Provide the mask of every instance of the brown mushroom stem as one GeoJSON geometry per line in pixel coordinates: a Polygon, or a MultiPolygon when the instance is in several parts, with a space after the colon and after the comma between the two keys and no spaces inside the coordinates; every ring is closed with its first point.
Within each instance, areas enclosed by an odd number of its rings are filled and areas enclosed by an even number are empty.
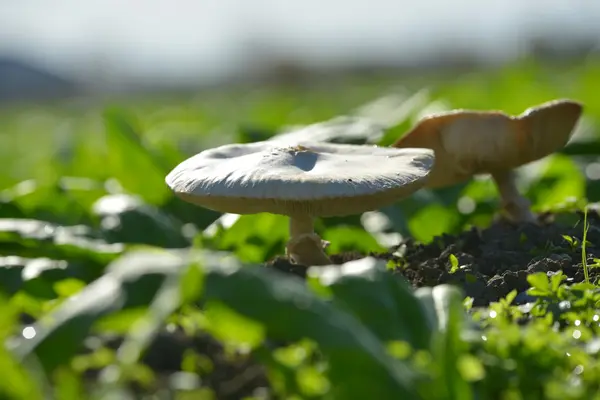
{"type": "Polygon", "coordinates": [[[513,171],[494,172],[491,175],[498,189],[500,196],[502,209],[507,219],[513,222],[535,222],[536,218],[530,208],[531,204],[529,200],[522,195],[518,190],[515,180],[515,175],[513,171]]]}
{"type": "Polygon", "coordinates": [[[311,266],[328,265],[332,262],[323,250],[326,244],[314,231],[314,225],[313,218],[309,216],[296,216],[290,218],[290,238],[286,246],[286,253],[292,262],[300,265],[311,266]]]}

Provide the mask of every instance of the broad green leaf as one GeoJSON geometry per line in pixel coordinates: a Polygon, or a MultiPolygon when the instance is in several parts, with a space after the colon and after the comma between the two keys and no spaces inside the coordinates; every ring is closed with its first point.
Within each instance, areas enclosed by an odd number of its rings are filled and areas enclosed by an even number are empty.
{"type": "Polygon", "coordinates": [[[94,325],[100,318],[120,310],[133,309],[150,304],[168,277],[179,276],[188,264],[190,259],[174,254],[170,254],[163,251],[136,250],[126,254],[111,263],[103,276],[90,284],[86,288],[69,298],[56,309],[43,317],[30,327],[33,333],[31,338],[20,337],[17,341],[16,352],[22,360],[35,353],[46,370],[51,371],[68,361],[75,352],[79,350],[82,342],[94,325]]]}
{"type": "Polygon", "coordinates": [[[44,257],[62,260],[85,261],[91,267],[98,271],[121,254],[123,250],[123,246],[119,244],[108,244],[100,240],[91,238],[89,228],[82,226],[73,226],[67,227],[59,226],[43,221],[27,219],[0,219],[0,254],[33,258],[44,257]]]}
{"type": "Polygon", "coordinates": [[[321,284],[330,289],[334,295],[333,304],[339,304],[353,314],[367,327],[371,330],[383,341],[405,341],[409,343],[416,349],[428,349],[433,326],[429,323],[423,307],[417,298],[413,294],[407,281],[400,274],[392,274],[387,271],[385,262],[371,257],[367,257],[337,266],[322,267],[309,269],[309,275],[318,277],[321,284]]]}
{"type": "Polygon", "coordinates": [[[304,338],[312,339],[319,344],[321,349],[329,358],[332,393],[336,398],[353,399],[376,398],[395,398],[399,396],[415,399],[414,373],[404,364],[391,358],[380,341],[363,325],[350,314],[321,299],[309,291],[303,283],[296,278],[285,276],[278,272],[260,268],[243,268],[239,265],[234,267],[213,269],[206,275],[205,296],[206,300],[218,300],[240,313],[261,323],[266,327],[268,337],[278,339],[295,341],[304,338]]]}
{"type": "Polygon", "coordinates": [[[109,243],[131,243],[151,245],[167,248],[181,248],[189,246],[190,242],[182,234],[182,224],[162,212],[156,207],[143,203],[139,197],[123,194],[116,194],[102,197],[92,207],[93,214],[99,218],[100,229],[109,243]]]}

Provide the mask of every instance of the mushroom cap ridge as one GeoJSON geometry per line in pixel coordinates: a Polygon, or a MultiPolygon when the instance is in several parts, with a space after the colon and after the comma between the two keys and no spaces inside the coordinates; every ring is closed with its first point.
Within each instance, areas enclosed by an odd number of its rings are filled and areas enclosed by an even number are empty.
{"type": "Polygon", "coordinates": [[[398,148],[429,148],[435,150],[436,164],[428,179],[426,186],[431,188],[449,186],[466,180],[477,174],[509,170],[542,158],[566,145],[583,110],[583,106],[576,101],[560,99],[546,102],[529,108],[517,116],[510,116],[500,111],[458,110],[428,116],[424,118],[406,134],[392,145],[398,148]]]}
{"type": "Polygon", "coordinates": [[[315,142],[299,142],[294,146],[271,142],[258,142],[246,144],[231,144],[204,151],[180,163],[166,176],[165,181],[177,196],[188,202],[216,211],[243,214],[267,212],[286,215],[339,216],[360,213],[387,205],[409,195],[423,186],[434,163],[434,151],[427,149],[398,149],[386,147],[315,142]]]}

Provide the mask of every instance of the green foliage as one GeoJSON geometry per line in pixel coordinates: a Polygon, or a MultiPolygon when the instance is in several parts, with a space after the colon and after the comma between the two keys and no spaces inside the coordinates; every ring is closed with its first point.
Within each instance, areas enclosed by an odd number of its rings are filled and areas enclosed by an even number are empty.
{"type": "MultiPolygon", "coordinates": [[[[502,109],[512,114],[553,97],[574,97],[586,104],[582,135],[560,153],[521,169],[519,186],[537,211],[556,210],[569,226],[573,213],[600,196],[600,185],[592,178],[600,145],[594,129],[600,118],[596,59],[584,64],[553,69],[526,62],[484,74],[476,73],[441,81],[434,77],[406,82],[372,79],[336,89],[297,89],[292,97],[286,88],[247,93],[223,92],[173,99],[141,99],[86,111],[36,106],[0,114],[2,125],[0,153],[5,166],[0,173],[0,276],[0,363],[5,379],[0,380],[0,397],[9,399],[76,398],[136,398],[140,395],[234,399],[244,385],[265,388],[271,398],[336,399],[398,398],[462,399],[595,399],[600,389],[600,310],[600,289],[591,277],[599,264],[586,212],[582,236],[563,235],[564,241],[531,248],[531,258],[560,249],[581,254],[584,282],[572,283],[561,270],[528,273],[526,291],[513,290],[498,301],[481,308],[455,286],[443,285],[413,289],[405,278],[382,260],[368,257],[342,264],[309,269],[305,281],[261,264],[283,253],[288,234],[287,218],[268,214],[237,216],[212,212],[177,200],[164,184],[164,176],[178,162],[202,149],[227,142],[250,142],[289,132],[288,127],[324,121],[325,130],[305,130],[302,137],[329,141],[390,145],[425,113],[448,108],[502,109]]],[[[385,251],[384,235],[401,234],[423,242],[440,243],[439,235],[489,225],[498,206],[497,191],[489,179],[476,179],[445,189],[422,191],[371,216],[386,221],[373,230],[360,216],[316,220],[316,231],[329,243],[329,253],[356,252],[364,255],[385,251]]],[[[473,276],[474,271],[465,271],[460,248],[439,256],[454,279],[473,276]]],[[[396,248],[389,265],[403,266],[402,250],[396,248]]],[[[517,239],[524,246],[537,239],[524,233],[517,239]]],[[[265,398],[258,389],[244,398],[265,398]]]]}

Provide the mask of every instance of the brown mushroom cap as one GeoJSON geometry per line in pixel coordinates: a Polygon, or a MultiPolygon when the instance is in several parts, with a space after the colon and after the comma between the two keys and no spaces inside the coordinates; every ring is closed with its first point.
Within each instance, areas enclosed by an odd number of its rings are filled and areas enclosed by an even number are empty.
{"type": "Polygon", "coordinates": [[[500,111],[455,110],[450,112],[432,115],[421,120],[414,128],[391,146],[399,148],[429,148],[435,151],[435,164],[429,176],[426,186],[432,188],[452,185],[466,180],[477,174],[507,171],[544,157],[566,145],[583,110],[583,105],[575,101],[562,99],[551,101],[529,108],[517,116],[510,116],[500,111]]]}

